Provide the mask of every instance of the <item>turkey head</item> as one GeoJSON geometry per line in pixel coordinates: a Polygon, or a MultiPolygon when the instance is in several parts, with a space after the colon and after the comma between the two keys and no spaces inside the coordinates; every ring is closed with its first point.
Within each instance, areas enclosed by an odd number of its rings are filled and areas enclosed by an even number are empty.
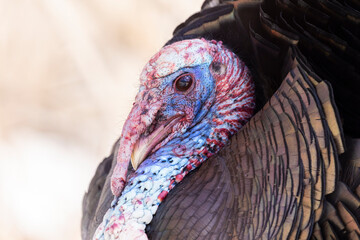
{"type": "Polygon", "coordinates": [[[196,168],[204,161],[217,152],[225,145],[231,135],[237,132],[251,117],[255,108],[254,87],[249,70],[238,57],[219,42],[202,39],[194,39],[180,41],[164,47],[149,60],[140,76],[141,85],[132,109],[124,125],[117,157],[117,163],[114,169],[111,180],[111,190],[116,197],[98,229],[95,235],[96,239],[112,236],[140,239],[146,237],[144,230],[146,225],[150,222],[158,207],[169,191],[190,171],[196,168]],[[130,160],[136,172],[127,176],[127,171],[130,160]]]}

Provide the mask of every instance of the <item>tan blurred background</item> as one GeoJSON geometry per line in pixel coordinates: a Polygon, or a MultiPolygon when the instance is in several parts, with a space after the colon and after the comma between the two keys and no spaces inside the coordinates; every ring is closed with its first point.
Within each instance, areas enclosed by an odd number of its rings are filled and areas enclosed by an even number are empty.
{"type": "Polygon", "coordinates": [[[113,143],[120,134],[121,129],[137,90],[139,74],[148,59],[169,39],[174,28],[191,14],[199,10],[203,0],[185,0],[179,1],[155,0],[0,0],[0,239],[80,239],[81,198],[85,191],[97,165],[109,152],[113,143]]]}

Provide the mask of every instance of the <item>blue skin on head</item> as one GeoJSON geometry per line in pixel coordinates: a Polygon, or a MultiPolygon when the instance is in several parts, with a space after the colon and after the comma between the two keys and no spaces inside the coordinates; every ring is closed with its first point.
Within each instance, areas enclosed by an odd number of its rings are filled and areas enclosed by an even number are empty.
{"type": "Polygon", "coordinates": [[[196,125],[207,114],[209,110],[208,106],[212,105],[215,99],[215,90],[216,84],[215,80],[211,74],[209,68],[209,64],[206,63],[201,65],[189,68],[184,68],[174,73],[163,78],[158,88],[161,95],[162,100],[166,106],[165,109],[161,110],[161,114],[166,120],[181,112],[189,113],[191,111],[192,118],[189,127],[196,125]],[[175,91],[174,83],[177,78],[178,77],[185,73],[189,73],[193,75],[193,87],[190,91],[183,93],[175,91]],[[207,103],[205,107],[205,103],[207,103]]]}

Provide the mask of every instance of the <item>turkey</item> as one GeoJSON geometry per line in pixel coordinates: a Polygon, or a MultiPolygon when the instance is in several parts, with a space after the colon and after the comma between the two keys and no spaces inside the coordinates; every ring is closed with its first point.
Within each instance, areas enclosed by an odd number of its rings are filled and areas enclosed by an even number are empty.
{"type": "Polygon", "coordinates": [[[356,94],[360,86],[360,2],[356,0],[240,0],[236,1],[206,0],[198,13],[194,14],[176,28],[172,37],[159,52],[154,55],[146,65],[140,76],[140,88],[120,138],[115,144],[110,155],[98,167],[83,201],[82,239],[360,239],[360,95],[356,94]]]}

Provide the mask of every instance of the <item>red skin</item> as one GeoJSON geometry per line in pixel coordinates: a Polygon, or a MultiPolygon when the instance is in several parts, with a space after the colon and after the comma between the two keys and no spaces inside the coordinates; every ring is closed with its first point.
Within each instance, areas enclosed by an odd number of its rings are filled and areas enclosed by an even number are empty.
{"type": "Polygon", "coordinates": [[[158,197],[159,201],[162,202],[164,200],[168,193],[169,192],[165,190],[161,192],[158,197]]]}

